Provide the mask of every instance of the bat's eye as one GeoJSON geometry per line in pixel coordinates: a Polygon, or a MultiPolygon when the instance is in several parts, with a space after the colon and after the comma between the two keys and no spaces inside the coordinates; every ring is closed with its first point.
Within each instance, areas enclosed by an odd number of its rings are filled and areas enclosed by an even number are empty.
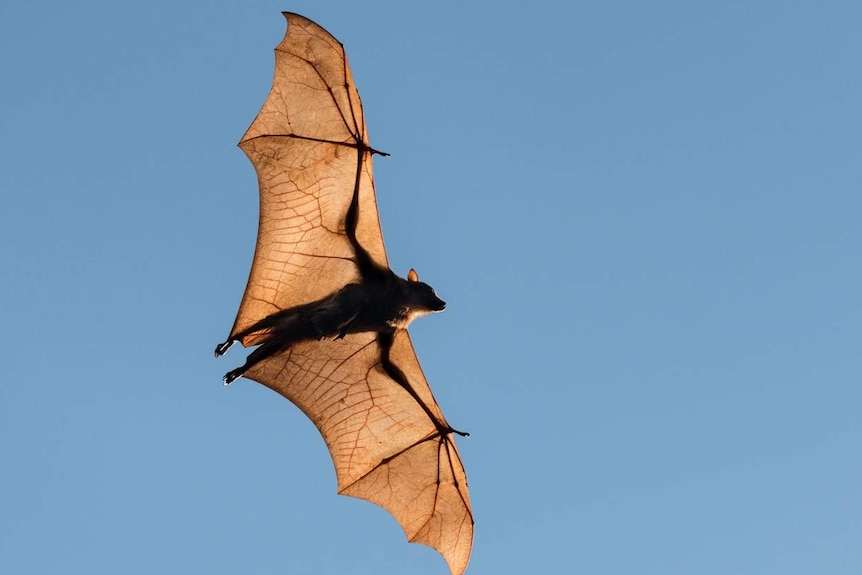
{"type": "Polygon", "coordinates": [[[418,274],[415,270],[411,268],[408,273],[407,279],[411,282],[418,282],[419,278],[418,274]]]}

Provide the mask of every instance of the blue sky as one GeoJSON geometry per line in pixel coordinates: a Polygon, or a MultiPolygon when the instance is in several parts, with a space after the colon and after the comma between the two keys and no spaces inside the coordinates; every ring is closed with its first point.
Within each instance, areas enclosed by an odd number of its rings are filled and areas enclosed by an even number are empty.
{"type": "Polygon", "coordinates": [[[410,329],[426,374],[450,423],[473,434],[460,442],[477,523],[469,573],[710,574],[862,573],[862,358],[862,195],[862,71],[861,6],[854,2],[450,2],[149,2],[5,2],[0,6],[0,130],[0,246],[3,383],[0,387],[0,571],[7,573],[190,573],[443,574],[447,566],[433,550],[407,543],[393,518],[371,504],[335,495],[335,478],[326,448],[311,423],[281,397],[247,380],[225,389],[220,376],[242,360],[238,351],[216,362],[211,351],[231,327],[251,261],[257,222],[256,180],[251,165],[235,146],[270,90],[274,48],[284,33],[283,9],[314,18],[346,44],[375,147],[393,154],[375,163],[381,217],[391,264],[401,275],[414,266],[449,305],[445,313],[417,321],[410,329]]]}

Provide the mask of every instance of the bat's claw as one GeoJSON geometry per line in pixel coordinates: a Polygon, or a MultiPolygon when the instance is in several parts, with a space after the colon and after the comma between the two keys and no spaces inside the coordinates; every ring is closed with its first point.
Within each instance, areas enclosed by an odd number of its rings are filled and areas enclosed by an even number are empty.
{"type": "Polygon", "coordinates": [[[450,427],[449,431],[463,437],[468,437],[471,435],[467,432],[460,431],[450,427]]]}
{"type": "Polygon", "coordinates": [[[242,368],[238,368],[227,373],[223,378],[224,385],[227,386],[237,379],[242,376],[244,371],[242,368]]]}
{"type": "Polygon", "coordinates": [[[224,342],[217,345],[215,349],[215,357],[217,358],[224,354],[233,344],[235,342],[232,340],[228,340],[224,342]]]}

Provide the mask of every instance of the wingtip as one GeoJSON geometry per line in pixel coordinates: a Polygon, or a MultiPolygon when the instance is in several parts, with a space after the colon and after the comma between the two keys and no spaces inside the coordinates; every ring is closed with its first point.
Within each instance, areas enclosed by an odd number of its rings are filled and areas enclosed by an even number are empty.
{"type": "Polygon", "coordinates": [[[349,484],[342,483],[343,478],[339,476],[339,494],[360,498],[381,506],[398,521],[408,541],[432,548],[442,556],[453,575],[461,575],[468,565],[472,550],[474,522],[464,473],[454,440],[446,442],[446,461],[441,461],[438,441],[421,440],[386,460],[384,465],[377,465],[349,484]],[[437,485],[433,492],[415,487],[417,479],[423,485],[437,485]],[[400,503],[409,498],[411,505],[405,507],[400,503]],[[411,478],[398,483],[397,478],[411,478]],[[385,482],[387,489],[381,489],[381,482],[385,482]]]}
{"type": "Polygon", "coordinates": [[[285,18],[288,29],[285,34],[289,32],[290,28],[291,20],[295,19],[304,20],[309,20],[301,15],[293,12],[287,11],[282,11],[281,14],[285,18]]]}
{"type": "Polygon", "coordinates": [[[443,558],[450,570],[451,575],[462,575],[466,570],[470,560],[471,552],[470,550],[467,551],[466,556],[460,555],[455,557],[446,555],[443,551],[429,544],[416,541],[411,541],[411,543],[419,543],[431,548],[438,552],[443,558]]]}

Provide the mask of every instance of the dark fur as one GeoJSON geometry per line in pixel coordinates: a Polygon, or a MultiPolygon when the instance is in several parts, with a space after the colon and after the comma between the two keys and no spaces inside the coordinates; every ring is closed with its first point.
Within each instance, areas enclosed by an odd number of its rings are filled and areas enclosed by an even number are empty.
{"type": "Polygon", "coordinates": [[[215,356],[221,356],[233,343],[249,335],[261,333],[268,334],[262,344],[249,355],[244,365],[227,373],[224,378],[225,383],[229,384],[258,362],[288,348],[297,342],[325,338],[341,338],[350,333],[374,332],[392,334],[397,329],[404,329],[415,316],[443,310],[445,304],[428,284],[402,279],[389,270],[374,266],[371,277],[362,283],[352,283],[325,298],[275,313],[259,321],[216,347],[215,356]]]}

